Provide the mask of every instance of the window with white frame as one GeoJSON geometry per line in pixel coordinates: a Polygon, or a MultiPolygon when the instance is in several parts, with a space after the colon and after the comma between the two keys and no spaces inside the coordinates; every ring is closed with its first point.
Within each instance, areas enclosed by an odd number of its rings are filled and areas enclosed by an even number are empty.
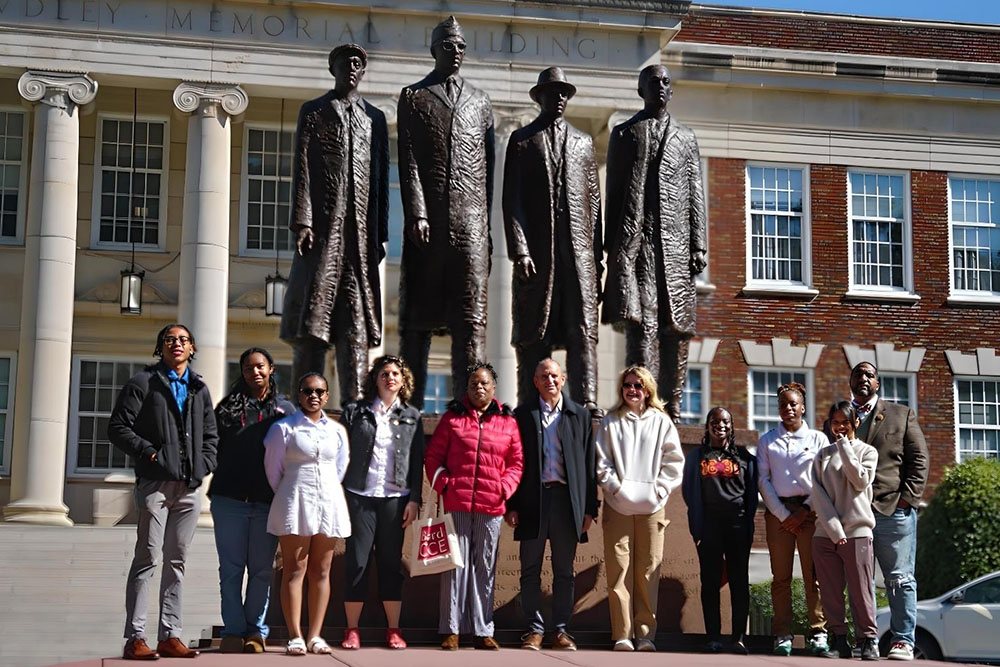
{"type": "Polygon", "coordinates": [[[165,219],[167,163],[167,121],[126,119],[102,116],[99,121],[98,141],[95,171],[94,217],[96,224],[93,240],[96,246],[123,247],[133,244],[149,249],[162,247],[164,242],[162,231],[165,219]]]}
{"type": "Polygon", "coordinates": [[[24,193],[26,145],[26,116],[23,112],[0,109],[0,243],[19,241],[22,237],[25,197],[24,193]]]}
{"type": "Polygon", "coordinates": [[[910,236],[907,197],[907,179],[901,174],[874,172],[850,171],[848,175],[849,203],[850,274],[851,287],[863,290],[907,292],[911,290],[909,259],[910,236]]]}
{"type": "Polygon", "coordinates": [[[960,462],[973,457],[1000,458],[1000,378],[986,378],[964,379],[955,379],[958,441],[958,458],[960,462]]]}
{"type": "Polygon", "coordinates": [[[13,400],[14,374],[15,370],[13,357],[9,355],[0,355],[0,470],[9,470],[10,448],[13,426],[12,409],[14,404],[13,400]]]}
{"type": "MultiPolygon", "coordinates": [[[[750,426],[762,435],[768,431],[777,427],[781,422],[778,409],[777,390],[781,385],[796,381],[806,387],[807,393],[811,393],[811,371],[799,370],[757,369],[751,369],[749,373],[750,377],[750,401],[749,420],[750,426]]],[[[811,405],[807,398],[807,408],[806,421],[812,425],[810,417],[812,412],[811,405]]]]}
{"type": "Polygon", "coordinates": [[[796,286],[809,284],[810,279],[809,252],[809,239],[806,215],[806,195],[805,172],[803,168],[752,164],[747,166],[749,241],[749,274],[751,283],[772,283],[796,286]]]}
{"type": "Polygon", "coordinates": [[[953,290],[987,296],[1000,296],[1000,181],[952,176],[949,180],[950,217],[953,267],[953,290]]]}
{"type": "Polygon", "coordinates": [[[426,380],[426,387],[424,397],[424,402],[423,413],[428,414],[442,414],[447,411],[447,407],[453,398],[451,375],[440,373],[428,373],[426,380]]]}
{"type": "Polygon", "coordinates": [[[242,250],[245,255],[273,256],[275,250],[288,253],[293,249],[294,242],[289,226],[292,198],[292,165],[294,132],[262,127],[247,126],[244,145],[243,193],[241,199],[241,218],[243,222],[241,230],[242,250]]]}
{"type": "Polygon", "coordinates": [[[680,423],[691,424],[700,424],[704,422],[705,412],[708,408],[708,366],[689,365],[687,372],[682,398],[680,423]]]}
{"type": "Polygon", "coordinates": [[[907,406],[916,412],[917,400],[915,385],[915,376],[911,374],[902,374],[880,373],[879,377],[880,383],[878,394],[883,400],[907,406]]]}
{"type": "Polygon", "coordinates": [[[110,416],[121,389],[131,377],[144,368],[149,362],[126,360],[77,358],[74,370],[74,392],[71,398],[70,451],[73,469],[78,473],[104,473],[123,470],[131,467],[130,457],[113,446],[108,439],[108,425],[110,416]]]}

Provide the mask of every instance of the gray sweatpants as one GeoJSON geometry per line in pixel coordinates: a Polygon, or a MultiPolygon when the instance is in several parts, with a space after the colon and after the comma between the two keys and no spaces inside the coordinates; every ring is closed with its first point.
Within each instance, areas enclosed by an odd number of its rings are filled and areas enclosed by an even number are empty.
{"type": "Polygon", "coordinates": [[[493,610],[496,561],[502,517],[478,513],[452,512],[451,516],[458,536],[459,548],[465,567],[452,570],[441,575],[439,633],[444,634],[473,634],[478,637],[492,637],[494,633],[493,610]]]}
{"type": "Polygon", "coordinates": [[[200,511],[200,497],[196,489],[190,489],[185,481],[154,481],[138,479],[134,491],[137,514],[137,537],[134,556],[126,583],[126,619],[124,633],[126,639],[139,638],[146,639],[145,629],[148,603],[148,590],[161,554],[164,565],[161,576],[158,641],[181,636],[181,590],[185,567],[187,549],[194,536],[200,511]]]}

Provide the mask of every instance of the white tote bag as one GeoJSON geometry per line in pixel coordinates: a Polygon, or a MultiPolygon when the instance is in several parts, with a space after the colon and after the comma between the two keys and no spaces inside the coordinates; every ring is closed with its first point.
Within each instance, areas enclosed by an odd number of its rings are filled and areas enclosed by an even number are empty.
{"type": "MultiPolygon", "coordinates": [[[[418,576],[442,573],[464,566],[452,517],[448,513],[441,515],[441,499],[438,495],[435,505],[437,509],[434,517],[424,516],[411,523],[411,555],[408,566],[410,576],[418,576]]],[[[435,473],[431,485],[432,489],[443,468],[439,468],[435,473]]]]}

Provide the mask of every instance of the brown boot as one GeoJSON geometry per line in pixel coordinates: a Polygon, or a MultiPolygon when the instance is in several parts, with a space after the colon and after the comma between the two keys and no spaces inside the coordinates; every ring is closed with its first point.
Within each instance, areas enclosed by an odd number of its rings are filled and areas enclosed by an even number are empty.
{"type": "Polygon", "coordinates": [[[457,650],[459,647],[459,635],[455,634],[442,635],[441,650],[457,650]]]}
{"type": "Polygon", "coordinates": [[[132,638],[126,643],[123,652],[123,658],[127,660],[155,660],[159,658],[158,653],[149,648],[145,640],[141,638],[132,638]]]}
{"type": "Polygon", "coordinates": [[[500,647],[493,637],[475,637],[474,642],[474,648],[481,650],[499,650],[500,647]]]}
{"type": "Polygon", "coordinates": [[[541,649],[543,640],[543,636],[541,633],[533,632],[529,632],[522,636],[522,641],[521,648],[524,649],[537,651],[541,649]]]}
{"type": "Polygon", "coordinates": [[[254,634],[247,638],[243,650],[244,653],[264,653],[266,646],[266,642],[262,635],[258,634],[254,634]]]}
{"type": "Polygon", "coordinates": [[[245,642],[243,638],[238,636],[226,636],[221,638],[219,652],[228,654],[235,653],[243,653],[245,646],[245,642]]]}
{"type": "Polygon", "coordinates": [[[175,637],[170,638],[159,642],[157,646],[157,651],[162,657],[171,658],[193,658],[199,656],[199,651],[187,648],[180,639],[175,637]]]}

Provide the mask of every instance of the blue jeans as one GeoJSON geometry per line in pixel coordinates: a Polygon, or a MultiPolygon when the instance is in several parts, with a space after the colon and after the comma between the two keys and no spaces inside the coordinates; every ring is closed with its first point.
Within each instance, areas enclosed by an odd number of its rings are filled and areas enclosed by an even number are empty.
{"type": "Polygon", "coordinates": [[[270,505],[266,503],[245,502],[217,495],[210,500],[218,555],[223,626],[221,635],[243,637],[259,634],[266,639],[269,629],[265,622],[272,579],[272,567],[278,539],[265,530],[270,505]],[[248,573],[245,598],[243,594],[244,572],[248,573]]]}
{"type": "Polygon", "coordinates": [[[873,539],[875,555],[884,577],[890,609],[890,628],[894,642],[901,641],[912,647],[915,643],[917,586],[914,574],[915,567],[917,524],[917,512],[911,508],[897,508],[891,516],[886,516],[875,510],[876,522],[873,539]]]}

